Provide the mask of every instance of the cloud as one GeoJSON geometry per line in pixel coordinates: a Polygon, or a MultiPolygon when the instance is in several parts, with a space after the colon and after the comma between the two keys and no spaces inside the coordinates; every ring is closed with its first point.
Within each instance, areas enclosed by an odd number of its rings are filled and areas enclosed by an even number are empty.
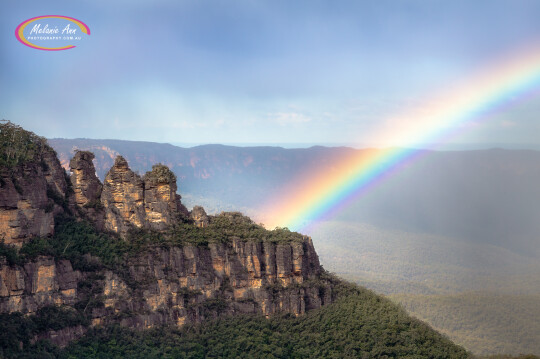
{"type": "Polygon", "coordinates": [[[294,112],[281,112],[277,113],[272,113],[268,116],[275,122],[282,126],[295,125],[310,122],[312,119],[300,113],[294,112]]]}

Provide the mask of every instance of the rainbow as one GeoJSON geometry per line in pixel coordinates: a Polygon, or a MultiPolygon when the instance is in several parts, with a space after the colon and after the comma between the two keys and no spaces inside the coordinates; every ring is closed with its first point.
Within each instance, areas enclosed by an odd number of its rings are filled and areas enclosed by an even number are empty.
{"type": "Polygon", "coordinates": [[[424,152],[413,148],[420,148],[428,144],[440,143],[473,125],[479,121],[482,115],[507,103],[511,100],[540,88],[540,48],[532,50],[521,51],[516,55],[493,64],[485,70],[461,83],[456,84],[450,89],[423,102],[423,106],[405,111],[382,122],[385,127],[372,134],[373,143],[385,143],[398,144],[399,148],[358,151],[335,164],[331,173],[315,168],[295,180],[263,209],[262,221],[270,228],[276,226],[285,227],[299,231],[307,231],[311,225],[331,217],[359,198],[371,188],[424,152]]]}

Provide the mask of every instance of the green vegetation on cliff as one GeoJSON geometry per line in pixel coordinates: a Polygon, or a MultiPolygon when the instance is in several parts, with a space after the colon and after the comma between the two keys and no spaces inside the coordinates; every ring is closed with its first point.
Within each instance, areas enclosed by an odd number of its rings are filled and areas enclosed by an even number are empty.
{"type": "Polygon", "coordinates": [[[13,358],[18,357],[29,358],[38,357],[42,358],[52,357],[46,354],[54,353],[58,354],[60,350],[45,340],[35,341],[39,335],[51,330],[57,331],[66,328],[78,326],[89,326],[89,319],[85,316],[81,312],[69,307],[49,306],[39,309],[34,315],[24,316],[20,313],[6,314],[0,314],[0,323],[2,323],[2,329],[0,332],[0,358],[13,358]]]}
{"type": "Polygon", "coordinates": [[[225,242],[235,238],[246,240],[260,241],[278,243],[302,242],[304,236],[296,232],[292,232],[286,228],[276,228],[273,230],[268,230],[252,221],[249,217],[245,216],[238,212],[223,212],[216,216],[211,216],[209,225],[202,228],[196,227],[191,224],[185,223],[178,225],[171,230],[166,240],[171,243],[180,244],[184,243],[205,244],[212,242],[225,242]]]}
{"type": "Polygon", "coordinates": [[[147,172],[144,176],[144,182],[150,182],[158,184],[163,183],[169,184],[170,183],[176,182],[176,175],[166,166],[159,163],[152,166],[152,170],[147,172]]]}
{"type": "Polygon", "coordinates": [[[22,246],[18,253],[11,247],[2,245],[0,255],[6,253],[7,262],[12,265],[23,265],[41,255],[52,256],[57,260],[62,259],[70,260],[75,269],[86,270],[92,269],[92,260],[88,255],[99,258],[100,263],[113,269],[128,253],[134,253],[141,249],[144,239],[132,242],[124,241],[115,236],[97,232],[92,225],[84,221],[77,221],[69,217],[57,217],[54,236],[50,238],[35,238],[22,246]]]}
{"type": "Polygon", "coordinates": [[[31,132],[27,131],[16,125],[8,121],[2,120],[0,123],[0,168],[11,168],[23,163],[34,160],[44,149],[49,147],[45,138],[38,136],[31,132]]]}
{"type": "Polygon", "coordinates": [[[243,240],[266,241],[277,243],[302,242],[303,236],[296,232],[292,232],[285,228],[277,228],[273,230],[267,230],[263,227],[255,223],[249,218],[237,212],[225,212],[211,218],[210,225],[201,229],[188,222],[179,223],[168,231],[162,233],[149,230],[132,230],[125,241],[116,235],[98,232],[92,225],[85,221],[80,221],[68,216],[60,216],[56,218],[55,233],[52,238],[35,238],[24,244],[18,252],[15,248],[0,243],[0,256],[4,256],[10,265],[22,265],[40,255],[52,256],[56,259],[66,259],[71,261],[74,269],[88,270],[97,264],[91,257],[99,257],[99,263],[111,269],[121,266],[124,260],[139,253],[152,246],[169,246],[200,245],[205,246],[213,242],[227,242],[236,237],[243,240]]]}

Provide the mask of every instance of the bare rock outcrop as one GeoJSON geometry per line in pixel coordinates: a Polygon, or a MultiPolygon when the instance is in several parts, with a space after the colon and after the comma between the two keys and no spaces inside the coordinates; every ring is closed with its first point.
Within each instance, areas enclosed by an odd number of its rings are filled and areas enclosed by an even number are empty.
{"type": "Polygon", "coordinates": [[[147,172],[143,178],[144,186],[144,205],[146,216],[146,220],[149,226],[154,229],[161,230],[165,228],[178,220],[180,215],[187,216],[187,210],[180,202],[180,197],[177,193],[176,175],[166,166],[158,164],[152,167],[152,171],[147,172]]]}
{"type": "Polygon", "coordinates": [[[129,167],[127,162],[122,156],[118,156],[113,166],[109,171],[106,176],[103,186],[101,201],[105,209],[105,229],[125,235],[132,226],[142,229],[145,225],[146,216],[144,202],[144,184],[140,176],[132,171],[129,167]]]}
{"type": "Polygon", "coordinates": [[[106,176],[101,197],[101,202],[105,211],[105,229],[124,235],[133,227],[138,228],[149,228],[162,231],[172,224],[178,221],[180,217],[186,217],[190,214],[181,202],[181,197],[177,193],[176,175],[166,166],[159,164],[153,166],[152,171],[147,172],[143,178],[131,171],[126,160],[118,155],[113,166],[106,176]]]}
{"type": "Polygon", "coordinates": [[[105,212],[101,201],[101,197],[103,186],[96,174],[96,170],[92,161],[94,157],[93,153],[86,151],[77,151],[74,156],[69,162],[71,173],[70,179],[74,194],[74,200],[78,210],[92,222],[94,223],[98,229],[102,229],[104,225],[104,220],[105,212]]]}
{"type": "MultiPolygon", "coordinates": [[[[136,282],[152,278],[152,282],[143,290],[144,308],[149,313],[165,313],[165,318],[161,317],[161,321],[178,324],[200,322],[218,314],[209,304],[219,307],[219,312],[223,314],[253,313],[268,316],[278,313],[289,313],[297,315],[331,302],[331,287],[321,283],[317,286],[310,284],[310,280],[316,281],[321,271],[316,253],[309,237],[304,237],[303,241],[281,244],[234,239],[227,243],[210,243],[207,247],[191,246],[164,248],[156,248],[133,261],[130,266],[130,271],[136,282]]],[[[120,300],[113,300],[108,303],[113,307],[121,304],[120,300]]],[[[157,322],[152,325],[162,324],[157,322]]]]}
{"type": "Polygon", "coordinates": [[[43,170],[43,174],[45,177],[49,191],[53,191],[57,195],[63,200],[67,198],[68,190],[67,177],[64,169],[61,165],[56,155],[56,152],[50,147],[47,144],[41,154],[41,166],[43,170]]]}
{"type": "Polygon", "coordinates": [[[182,325],[186,323],[198,323],[217,316],[250,313],[268,316],[279,313],[288,313],[300,315],[311,309],[318,308],[332,301],[332,286],[320,280],[321,268],[310,237],[303,237],[302,242],[278,243],[236,239],[225,242],[210,243],[206,246],[189,245],[164,247],[156,246],[131,259],[127,264],[131,285],[115,272],[104,268],[100,273],[83,273],[73,270],[69,261],[65,260],[56,261],[49,257],[41,257],[23,266],[11,266],[4,260],[0,262],[0,313],[22,312],[33,313],[45,306],[54,304],[71,306],[85,300],[85,294],[79,291],[79,282],[92,283],[94,295],[103,299],[103,305],[92,309],[92,324],[97,325],[119,322],[123,325],[138,328],[146,328],[166,324],[182,325]],[[117,315],[123,312],[131,313],[129,318],[117,315]]]}
{"type": "Polygon", "coordinates": [[[25,242],[34,236],[46,236],[54,233],[53,201],[47,195],[47,183],[43,176],[39,176],[41,170],[37,165],[30,164],[19,168],[15,169],[10,173],[2,173],[2,185],[0,188],[0,236],[4,241],[4,243],[20,247],[25,242]]]}
{"type": "Polygon", "coordinates": [[[65,211],[87,219],[95,225],[98,230],[106,229],[124,236],[132,228],[150,228],[162,231],[182,217],[188,218],[189,213],[180,201],[181,197],[177,193],[176,176],[165,165],[156,165],[142,178],[131,170],[123,157],[118,155],[103,184],[97,178],[93,161],[94,155],[87,151],[78,151],[70,161],[71,176],[69,180],[53,149],[47,145],[46,140],[9,122],[1,122],[0,127],[0,214],[0,239],[6,244],[19,247],[31,238],[48,236],[54,234],[54,216],[65,211]]]}
{"type": "Polygon", "coordinates": [[[209,225],[209,218],[206,212],[202,206],[194,206],[191,212],[190,213],[190,219],[193,220],[194,224],[198,227],[203,228],[209,225]]]}
{"type": "Polygon", "coordinates": [[[82,207],[86,206],[89,204],[100,200],[102,189],[103,186],[96,175],[95,167],[92,161],[94,157],[93,153],[86,151],[77,151],[69,163],[72,174],[70,178],[75,198],[76,204],[82,207]]]}

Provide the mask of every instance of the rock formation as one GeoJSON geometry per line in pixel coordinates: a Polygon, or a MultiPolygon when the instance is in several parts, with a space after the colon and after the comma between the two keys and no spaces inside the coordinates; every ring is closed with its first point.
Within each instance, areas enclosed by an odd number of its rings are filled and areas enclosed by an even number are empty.
{"type": "Polygon", "coordinates": [[[34,261],[27,263],[23,266],[9,266],[5,257],[0,257],[0,312],[7,313],[14,312],[31,313],[47,305],[60,304],[73,305],[77,300],[77,281],[81,276],[80,272],[73,271],[70,261],[65,260],[55,261],[52,257],[40,256],[34,261]]]}
{"type": "Polygon", "coordinates": [[[71,175],[70,184],[74,195],[69,197],[69,188],[64,170],[61,166],[54,151],[47,145],[46,140],[11,123],[2,123],[1,146],[7,160],[2,160],[0,170],[0,239],[6,244],[20,246],[34,236],[44,237],[54,233],[54,215],[66,210],[89,220],[99,229],[106,229],[124,236],[131,228],[150,228],[162,231],[182,217],[188,217],[189,213],[180,201],[181,197],[177,193],[176,177],[166,166],[156,165],[142,178],[131,170],[123,157],[117,156],[114,165],[109,171],[103,184],[98,180],[93,162],[94,154],[86,151],[78,151],[70,162],[71,175]]]}
{"type": "Polygon", "coordinates": [[[90,152],[86,151],[77,151],[69,164],[72,174],[70,178],[75,198],[76,204],[82,207],[87,206],[92,203],[100,200],[102,188],[103,187],[96,175],[95,168],[92,161],[94,159],[94,155],[90,152]]]}
{"type": "Polygon", "coordinates": [[[96,175],[95,167],[92,161],[94,157],[93,153],[86,151],[77,151],[69,163],[70,169],[72,173],[70,179],[74,194],[74,200],[79,211],[92,222],[94,223],[98,229],[102,229],[104,224],[104,211],[101,202],[101,197],[103,186],[96,175]]]}
{"type": "Polygon", "coordinates": [[[209,218],[207,214],[202,206],[194,206],[191,212],[190,213],[190,219],[192,219],[197,227],[203,228],[209,225],[209,218]]]}
{"type": "Polygon", "coordinates": [[[5,259],[0,259],[0,313],[16,312],[33,313],[38,309],[47,305],[73,305],[86,299],[80,283],[90,283],[99,290],[93,290],[95,297],[103,297],[103,305],[92,309],[91,317],[94,325],[117,322],[130,327],[145,328],[165,324],[197,323],[220,314],[256,313],[268,316],[278,313],[291,313],[297,315],[331,302],[333,289],[327,284],[310,285],[310,280],[317,280],[321,268],[310,238],[305,236],[302,242],[285,243],[281,244],[234,239],[226,243],[212,243],[204,247],[189,245],[181,247],[156,247],[129,261],[128,272],[137,287],[129,286],[119,274],[106,269],[99,275],[72,270],[71,262],[65,260],[55,261],[50,257],[40,257],[22,267],[8,265],[5,259]],[[123,312],[133,313],[128,317],[119,320],[115,314],[123,312]]]}
{"type": "Polygon", "coordinates": [[[180,202],[180,195],[177,194],[176,176],[169,168],[160,164],[152,166],[152,171],[147,172],[144,177],[144,202],[146,215],[146,219],[150,227],[157,230],[161,230],[177,221],[180,215],[188,216],[187,210],[180,202]]]}
{"type": "Polygon", "coordinates": [[[8,161],[0,168],[0,239],[6,244],[11,244],[19,247],[34,236],[46,236],[54,234],[54,214],[62,212],[67,205],[66,201],[67,187],[64,169],[60,165],[53,149],[48,146],[45,140],[31,133],[9,123],[2,123],[2,136],[8,135],[14,139],[11,143],[2,138],[5,153],[9,150],[18,156],[16,160],[8,161]],[[18,143],[14,141],[22,137],[27,143],[18,143]]]}
{"type": "Polygon", "coordinates": [[[152,171],[147,172],[143,178],[131,171],[126,160],[122,156],[117,156],[115,163],[106,176],[101,197],[101,202],[105,210],[105,229],[125,235],[131,227],[142,228],[150,228],[158,230],[163,230],[178,220],[180,216],[188,216],[188,211],[180,202],[180,197],[177,193],[176,176],[164,165],[154,165],[152,171]]]}
{"type": "Polygon", "coordinates": [[[37,166],[23,166],[26,168],[17,168],[11,173],[2,173],[2,185],[0,189],[0,236],[4,241],[5,244],[12,244],[19,247],[26,241],[35,236],[45,236],[53,234],[54,230],[54,220],[52,210],[52,201],[47,195],[47,183],[45,179],[42,175],[42,169],[37,166]]]}
{"type": "Polygon", "coordinates": [[[51,191],[55,194],[51,196],[59,196],[61,201],[66,200],[68,189],[68,185],[66,179],[66,173],[56,156],[55,151],[46,144],[45,147],[41,154],[41,165],[47,184],[49,191],[49,196],[51,191]]]}
{"type": "MultiPolygon", "coordinates": [[[[271,234],[238,213],[228,213],[217,216],[208,216],[202,207],[196,206],[190,214],[180,201],[175,176],[166,166],[156,165],[142,178],[131,170],[123,157],[118,156],[102,184],[96,176],[90,152],[78,151],[70,162],[72,174],[69,183],[53,151],[43,142],[38,142],[43,146],[22,161],[13,161],[0,168],[0,233],[5,243],[20,246],[31,237],[52,235],[54,230],[54,215],[64,212],[72,216],[72,224],[84,225],[78,222],[82,217],[92,222],[99,231],[102,227],[123,236],[133,227],[161,231],[176,223],[185,224],[162,235],[160,244],[143,241],[145,246],[141,252],[126,245],[124,252],[107,265],[102,264],[103,257],[93,257],[88,253],[78,253],[72,263],[63,256],[73,241],[84,241],[85,226],[80,228],[83,240],[69,237],[55,257],[34,254],[29,256],[0,255],[0,313],[15,313],[31,314],[46,306],[63,305],[91,320],[92,325],[116,323],[134,328],[145,328],[165,324],[197,323],[223,314],[254,313],[268,316],[278,313],[302,314],[307,310],[332,302],[332,286],[320,278],[322,269],[310,238],[287,232],[271,234]],[[195,223],[189,224],[188,217],[195,223]]],[[[40,334],[61,346],[83,334],[86,328],[79,326],[40,334]]],[[[4,254],[14,250],[3,246],[4,254]]],[[[110,241],[123,239],[109,237],[110,241]]]]}
{"type": "Polygon", "coordinates": [[[107,174],[104,182],[101,201],[105,209],[105,229],[122,234],[125,234],[133,226],[139,228],[145,227],[144,190],[144,184],[139,175],[131,171],[126,160],[122,157],[118,155],[113,166],[107,174]]]}

